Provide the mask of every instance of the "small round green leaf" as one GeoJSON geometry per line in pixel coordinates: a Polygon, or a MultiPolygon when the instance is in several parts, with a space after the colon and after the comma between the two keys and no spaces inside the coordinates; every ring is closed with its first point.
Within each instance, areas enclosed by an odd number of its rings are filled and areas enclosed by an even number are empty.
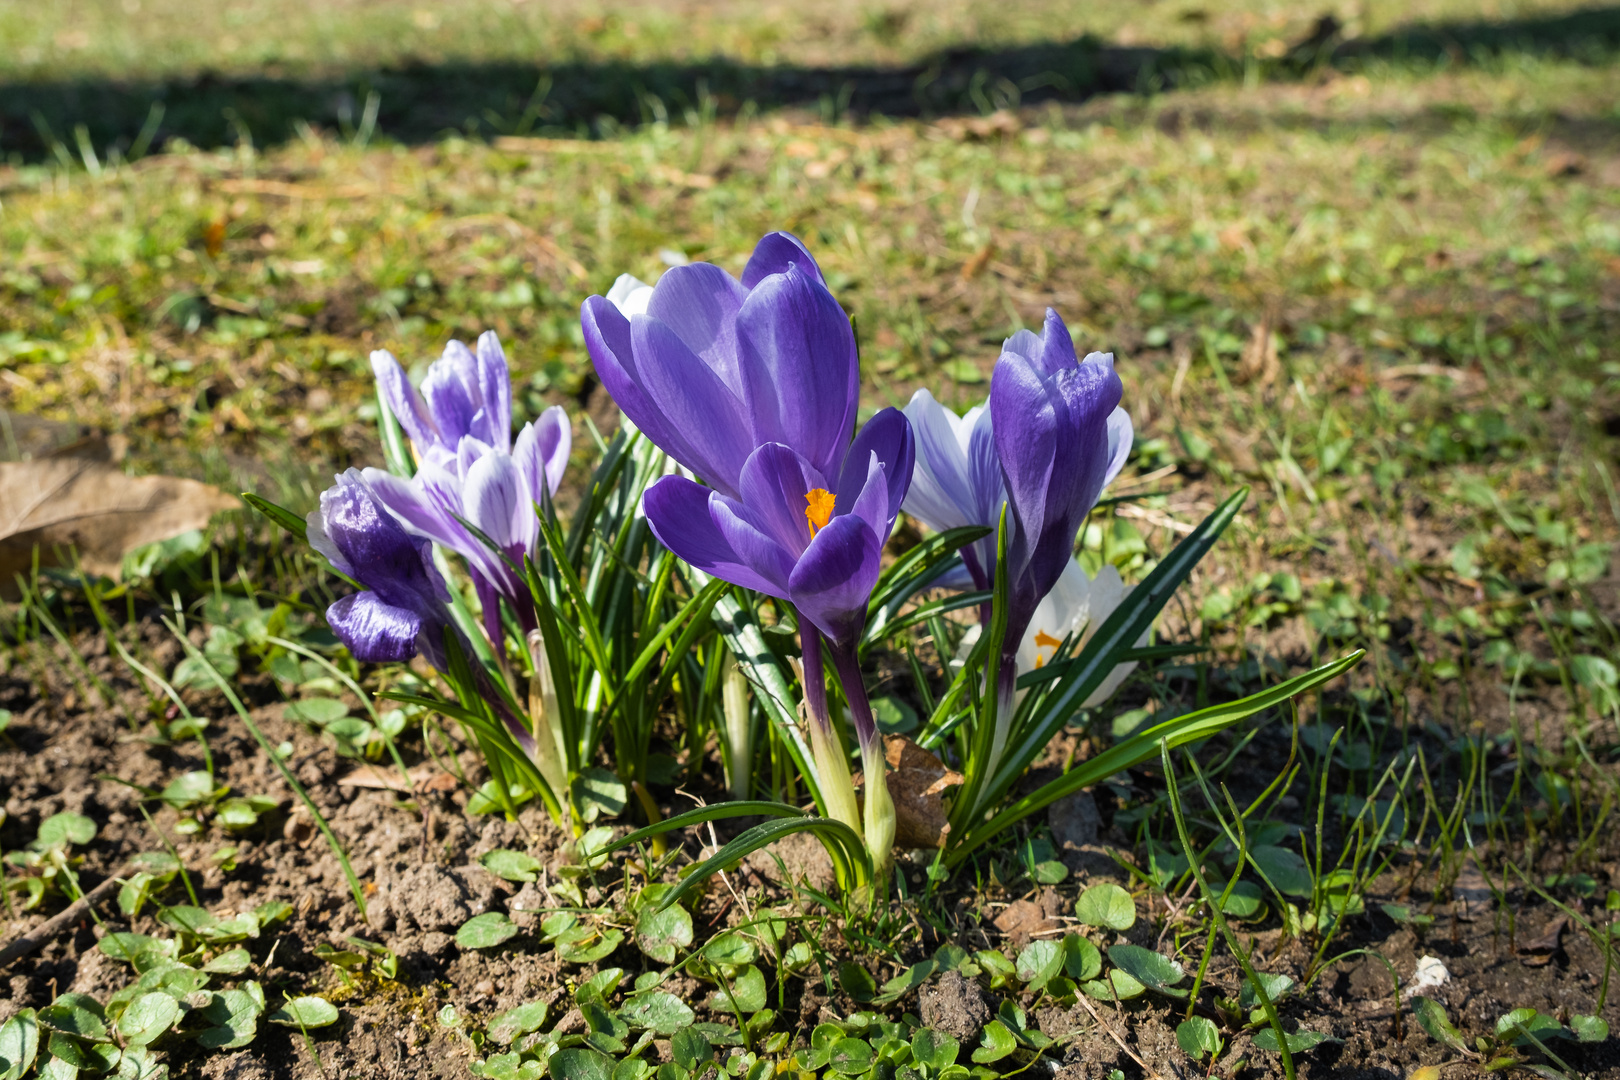
{"type": "Polygon", "coordinates": [[[480,861],[483,866],[492,873],[505,880],[515,882],[531,882],[537,880],[538,871],[543,868],[543,863],[530,854],[510,849],[497,849],[484,855],[480,861]]]}
{"type": "Polygon", "coordinates": [[[25,1074],[32,1066],[38,1053],[40,1031],[36,1012],[32,1009],[24,1009],[0,1026],[0,1066],[5,1066],[0,1076],[19,1077],[25,1074]]]}
{"type": "Polygon", "coordinates": [[[871,1069],[875,1056],[874,1052],[870,1044],[860,1039],[845,1037],[835,1042],[831,1048],[828,1063],[829,1067],[835,1072],[847,1076],[858,1076],[871,1069]]]}
{"type": "Polygon", "coordinates": [[[660,1035],[668,1036],[692,1023],[695,1018],[692,1009],[674,995],[660,991],[635,997],[620,1010],[619,1017],[632,1027],[649,1029],[660,1035]]]}
{"type": "Polygon", "coordinates": [[[1088,926],[1123,931],[1129,929],[1136,921],[1136,910],[1129,893],[1114,883],[1102,883],[1088,888],[1079,898],[1076,905],[1076,915],[1080,922],[1088,926]]]}
{"type": "Polygon", "coordinates": [[[310,698],[290,703],[285,707],[283,716],[290,721],[298,721],[322,727],[349,715],[349,708],[340,701],[326,698],[310,698]]]}
{"type": "Polygon", "coordinates": [[[1017,1040],[1010,1030],[999,1020],[992,1020],[984,1029],[981,1036],[981,1046],[973,1051],[971,1057],[974,1062],[981,1065],[988,1065],[1009,1055],[1017,1048],[1017,1040]]]}
{"type": "Polygon", "coordinates": [[[106,1034],[105,1013],[100,1003],[88,995],[76,993],[63,993],[51,1005],[39,1011],[38,1016],[40,1021],[54,1030],[89,1039],[99,1039],[106,1034]]]}
{"type": "MultiPolygon", "coordinates": [[[[1301,1030],[1293,1033],[1285,1033],[1288,1049],[1291,1054],[1304,1052],[1330,1039],[1325,1033],[1301,1030]]],[[[1269,1027],[1256,1032],[1253,1042],[1256,1047],[1273,1052],[1279,1052],[1275,1029],[1269,1027]]]]}
{"type": "Polygon", "coordinates": [[[704,1035],[690,1028],[684,1028],[675,1032],[671,1039],[671,1054],[676,1064],[690,1072],[695,1072],[701,1065],[711,1061],[713,1054],[713,1047],[704,1035]]]}
{"type": "Polygon", "coordinates": [[[911,1045],[913,1058],[920,1065],[938,1071],[956,1063],[960,1048],[958,1041],[950,1035],[927,1028],[920,1028],[913,1034],[911,1045]]]}
{"type": "Polygon", "coordinates": [[[606,1055],[593,1049],[578,1047],[559,1050],[551,1056],[547,1066],[547,1071],[552,1080],[611,1080],[614,1067],[614,1061],[606,1055]]]}
{"type": "Polygon", "coordinates": [[[1185,978],[1185,972],[1179,963],[1153,950],[1131,944],[1119,944],[1111,947],[1108,951],[1109,960],[1128,973],[1145,987],[1161,991],[1174,986],[1185,978]]]}
{"type": "Polygon", "coordinates": [[[1064,972],[1070,978],[1080,983],[1096,979],[1100,973],[1102,964],[1101,953],[1089,939],[1077,934],[1067,934],[1062,941],[1064,953],[1064,972]]]}
{"type": "MultiPolygon", "coordinates": [[[[536,1030],[544,1024],[548,1010],[544,1001],[537,1001],[518,1006],[498,1015],[490,1021],[487,1029],[489,1038],[504,1045],[510,1043],[518,1037],[536,1030]]],[[[445,1026],[455,1026],[453,1021],[445,1026]]]]}
{"type": "Polygon", "coordinates": [[[1203,1017],[1195,1016],[1179,1024],[1176,1030],[1177,1043],[1185,1054],[1196,1060],[1212,1057],[1218,1053],[1220,1048],[1220,1039],[1218,1029],[1213,1022],[1203,1017]]]}
{"type": "Polygon", "coordinates": [[[1570,1020],[1569,1026],[1580,1042],[1603,1042],[1609,1037],[1609,1024],[1603,1019],[1593,1015],[1573,1015],[1570,1020]]]}
{"type": "Polygon", "coordinates": [[[463,948],[481,949],[497,947],[509,940],[518,933],[519,929],[503,912],[486,912],[470,919],[457,930],[455,937],[457,944],[463,948]]]}
{"type": "Polygon", "coordinates": [[[637,919],[634,932],[637,946],[649,957],[663,964],[674,963],[677,949],[690,946],[693,939],[693,926],[690,914],[677,904],[662,910],[645,909],[637,919]]]}
{"type": "Polygon", "coordinates": [[[72,845],[82,845],[90,842],[97,834],[97,826],[92,819],[76,813],[64,812],[52,815],[41,822],[37,835],[39,848],[45,850],[57,849],[63,850],[72,845]]]}
{"type": "Polygon", "coordinates": [[[1039,991],[1063,968],[1065,954],[1063,945],[1058,941],[1043,940],[1033,942],[1020,952],[1016,962],[1017,976],[1030,990],[1039,991]]]}
{"type": "Polygon", "coordinates": [[[289,1027],[318,1028],[331,1025],[339,1019],[338,1009],[324,999],[316,996],[302,996],[288,1000],[282,1007],[265,1017],[268,1021],[289,1027]]]}
{"type": "Polygon", "coordinates": [[[145,1046],[157,1039],[171,1028],[180,1015],[180,1006],[175,998],[164,992],[148,992],[133,1000],[118,1020],[117,1029],[128,1044],[136,1046],[145,1046]]]}

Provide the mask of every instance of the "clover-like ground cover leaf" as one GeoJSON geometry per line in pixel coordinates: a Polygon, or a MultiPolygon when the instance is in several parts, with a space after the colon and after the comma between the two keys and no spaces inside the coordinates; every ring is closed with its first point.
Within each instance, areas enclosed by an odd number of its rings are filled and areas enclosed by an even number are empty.
{"type": "Polygon", "coordinates": [[[71,812],[61,812],[50,816],[43,820],[38,827],[36,842],[40,850],[65,849],[72,845],[88,844],[97,835],[97,827],[93,819],[71,812]]]}
{"type": "Polygon", "coordinates": [[[314,996],[303,996],[290,999],[280,1008],[265,1017],[270,1022],[289,1027],[317,1028],[331,1025],[339,1019],[339,1013],[336,1007],[322,998],[314,996]]]}
{"type": "Polygon", "coordinates": [[[508,1044],[518,1037],[536,1030],[544,1024],[548,1010],[545,1002],[537,1001],[518,1006],[496,1016],[489,1022],[487,1030],[489,1038],[504,1045],[508,1044]]]}
{"type": "Polygon", "coordinates": [[[1109,959],[1120,969],[1125,971],[1145,987],[1174,996],[1185,996],[1186,992],[1173,989],[1185,976],[1184,970],[1179,963],[1153,950],[1130,944],[1121,944],[1110,947],[1108,951],[1109,959]]]}
{"type": "Polygon", "coordinates": [[[981,1065],[988,1065],[1013,1053],[1017,1047],[1016,1036],[999,1020],[992,1020],[984,1029],[981,1038],[981,1046],[973,1051],[971,1057],[974,1062],[981,1065]]]}
{"type": "Polygon", "coordinates": [[[154,991],[143,994],[132,1001],[117,1022],[117,1029],[128,1044],[136,1046],[148,1045],[168,1031],[179,1017],[180,1009],[178,1001],[167,993],[154,991]]]}
{"type": "Polygon", "coordinates": [[[257,1035],[257,1022],[263,1006],[247,991],[231,989],[215,993],[198,1015],[211,1026],[199,1033],[197,1039],[198,1045],[208,1049],[234,1049],[247,1045],[257,1035]]]}
{"type": "Polygon", "coordinates": [[[0,1080],[16,1080],[23,1075],[32,1067],[38,1052],[39,1028],[36,1010],[24,1009],[0,1026],[0,1080]]]}
{"type": "Polygon", "coordinates": [[[834,1043],[830,1049],[827,1065],[835,1072],[845,1076],[858,1076],[865,1073],[871,1069],[875,1058],[874,1050],[868,1042],[852,1037],[845,1037],[834,1043]]]}
{"type": "Polygon", "coordinates": [[[552,1055],[547,1065],[547,1071],[552,1080],[611,1080],[615,1063],[610,1057],[594,1049],[574,1047],[560,1050],[552,1055]]]}
{"type": "Polygon", "coordinates": [[[1609,1024],[1601,1018],[1593,1015],[1573,1015],[1570,1020],[1570,1027],[1580,1042],[1603,1042],[1609,1037],[1609,1024]]]}
{"type": "Polygon", "coordinates": [[[960,1048],[957,1038],[928,1028],[920,1028],[912,1035],[911,1048],[914,1061],[927,1068],[941,1070],[956,1063],[960,1048]]]}
{"type": "MultiPolygon", "coordinates": [[[[1305,1030],[1301,1030],[1293,1033],[1285,1033],[1288,1049],[1291,1054],[1305,1052],[1331,1038],[1324,1033],[1305,1030]]],[[[1268,1027],[1256,1033],[1253,1040],[1255,1046],[1268,1051],[1278,1052],[1279,1046],[1275,1030],[1268,1027]]]]}
{"type": "Polygon", "coordinates": [[[1219,1052],[1221,1040],[1216,1025],[1206,1018],[1195,1016],[1180,1023],[1176,1030],[1177,1043],[1184,1053],[1195,1060],[1211,1058],[1219,1052]]]}
{"type": "Polygon", "coordinates": [[[463,948],[481,949],[497,947],[509,940],[519,932],[519,928],[502,912],[487,912],[473,917],[459,927],[455,936],[456,943],[463,948]]]}
{"type": "Polygon", "coordinates": [[[619,1017],[632,1027],[649,1029],[660,1035],[668,1036],[693,1022],[695,1018],[693,1010],[678,998],[666,992],[659,991],[634,997],[619,1012],[619,1017]]]}
{"type": "Polygon", "coordinates": [[[63,993],[53,1003],[38,1012],[38,1019],[52,1029],[86,1039],[99,1039],[106,1034],[105,1012],[100,1003],[88,995],[76,993],[63,993]]]}
{"type": "Polygon", "coordinates": [[[677,904],[661,910],[646,908],[637,918],[634,931],[636,943],[643,953],[655,961],[665,964],[674,963],[677,949],[690,946],[693,939],[693,925],[690,913],[684,908],[677,904]]]}
{"type": "Polygon", "coordinates": [[[1019,953],[1016,964],[1018,978],[1032,991],[1040,991],[1063,968],[1065,957],[1064,947],[1060,942],[1048,940],[1034,941],[1019,953]]]}
{"type": "Polygon", "coordinates": [[[713,1055],[713,1047],[701,1032],[689,1028],[684,1028],[675,1032],[671,1039],[671,1054],[676,1064],[689,1071],[696,1071],[701,1065],[710,1061],[713,1055]]]}
{"type": "Polygon", "coordinates": [[[484,868],[504,880],[521,883],[537,881],[538,870],[543,868],[541,861],[527,853],[505,848],[492,851],[483,856],[480,861],[484,868]]]}
{"type": "Polygon", "coordinates": [[[1114,883],[1103,883],[1089,887],[1079,898],[1076,904],[1076,916],[1082,924],[1099,928],[1123,931],[1129,929],[1136,921],[1136,911],[1129,893],[1114,883]]]}

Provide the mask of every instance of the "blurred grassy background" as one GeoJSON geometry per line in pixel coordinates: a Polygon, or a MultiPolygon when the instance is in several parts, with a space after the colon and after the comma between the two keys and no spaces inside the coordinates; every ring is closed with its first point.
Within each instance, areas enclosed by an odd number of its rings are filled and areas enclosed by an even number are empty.
{"type": "Polygon", "coordinates": [[[1483,635],[1514,657],[1534,598],[1603,585],[1619,507],[1610,465],[1620,421],[1620,368],[1613,351],[1620,308],[1620,9],[1550,4],[1381,3],[1319,10],[1260,3],[827,5],[312,4],[303,0],[197,8],[162,0],[84,1],[0,10],[0,245],[0,403],[119,435],[135,466],[201,474],[306,507],[335,466],[377,461],[367,352],[382,347],[421,367],[451,338],[499,329],[515,368],[520,413],[558,402],[605,420],[576,327],[579,302],[627,270],[649,279],[684,257],[739,267],[761,232],[785,227],[805,236],[861,330],[870,404],[903,402],[920,384],[961,405],[981,397],[1002,338],[1057,306],[1084,347],[1116,350],[1139,433],[1137,472],[1179,468],[1164,494],[1122,510],[1091,541],[1128,568],[1166,546],[1216,491],[1247,481],[1260,492],[1213,616],[1260,626],[1308,609],[1316,626],[1358,640],[1420,617],[1440,631],[1423,662],[1451,672],[1483,635]]]}

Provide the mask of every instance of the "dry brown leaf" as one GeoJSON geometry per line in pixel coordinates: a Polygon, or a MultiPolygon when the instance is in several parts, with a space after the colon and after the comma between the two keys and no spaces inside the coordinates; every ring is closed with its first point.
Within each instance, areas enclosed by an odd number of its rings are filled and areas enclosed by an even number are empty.
{"type": "Polygon", "coordinates": [[[886,736],[885,756],[891,770],[886,778],[896,814],[895,846],[902,848],[937,848],[943,846],[949,824],[943,799],[946,789],[963,783],[963,775],[949,769],[934,755],[909,738],[901,735],[886,736]]]}
{"type": "Polygon", "coordinates": [[[337,781],[340,786],[396,791],[441,792],[454,790],[457,785],[456,778],[430,762],[423,762],[407,770],[410,780],[409,786],[397,769],[366,763],[357,766],[337,781]]]}
{"type": "Polygon", "coordinates": [[[60,565],[58,551],[77,550],[80,564],[91,573],[117,578],[124,555],[136,548],[204,527],[215,512],[241,507],[237,498],[199,481],[163,476],[130,477],[106,462],[87,457],[56,456],[38,460],[0,463],[0,591],[12,585],[15,575],[29,572],[37,545],[41,566],[60,565]]]}

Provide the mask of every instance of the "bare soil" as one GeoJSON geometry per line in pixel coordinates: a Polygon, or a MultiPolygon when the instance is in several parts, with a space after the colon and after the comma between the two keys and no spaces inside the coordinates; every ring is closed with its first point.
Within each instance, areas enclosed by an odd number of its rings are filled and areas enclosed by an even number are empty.
{"type": "MultiPolygon", "coordinates": [[[[237,912],[277,898],[294,904],[294,916],[249,946],[257,965],[249,971],[271,995],[321,992],[340,1005],[343,1018],[305,1043],[299,1032],[264,1024],[251,1047],[232,1053],[202,1052],[189,1043],[159,1044],[177,1078],[469,1077],[469,1043],[435,1019],[446,1004],[475,1024],[499,1011],[542,998],[569,1024],[570,991],[592,968],[566,967],[528,932],[496,950],[461,949],[454,941],[455,928],[478,912],[505,911],[527,930],[554,901],[547,891],[566,837],[536,808],[514,821],[467,814],[462,791],[404,795],[339,785],[354,766],[303,725],[286,721],[269,680],[247,674],[239,681],[268,740],[291,743],[290,765],[347,850],[367,896],[369,922],[361,918],[336,859],[248,731],[216,695],[197,695],[192,708],[213,719],[207,736],[219,780],[240,795],[270,795],[282,808],[245,834],[228,835],[215,824],[190,839],[174,834],[175,810],[153,810],[154,827],[175,843],[208,910],[237,912]],[[401,958],[397,981],[364,975],[348,988],[314,950],[352,934],[384,943],[401,958]],[[477,862],[497,846],[527,849],[549,865],[539,882],[519,886],[497,879],[477,862]],[[228,843],[239,848],[234,871],[222,872],[210,855],[228,843]]],[[[1385,962],[1407,982],[1422,955],[1443,960],[1451,981],[1431,991],[1471,1041],[1512,1008],[1530,1007],[1560,1016],[1594,1012],[1605,972],[1601,955],[1585,934],[1532,894],[1509,889],[1510,909],[1496,910],[1476,893],[1435,904],[1396,868],[1335,948],[1348,955],[1284,1008],[1287,1024],[1331,1034],[1336,1039],[1298,1057],[1303,1077],[1394,1078],[1456,1057],[1416,1027],[1409,1007],[1398,1007],[1385,962]],[[1421,938],[1379,911],[1390,900],[1436,916],[1421,938]]],[[[26,847],[41,819],[64,809],[86,814],[101,827],[78,870],[87,889],[164,842],[142,817],[136,784],[155,789],[204,763],[197,744],[159,745],[148,722],[131,729],[122,716],[144,717],[147,701],[96,635],[84,634],[74,647],[119,700],[109,709],[75,676],[61,647],[35,644],[17,650],[0,677],[0,706],[15,714],[0,740],[0,787],[7,816],[0,838],[6,851],[26,847]]],[[[1076,893],[1099,879],[1131,884],[1119,863],[1141,859],[1113,821],[1113,796],[1101,793],[1056,806],[1048,824],[1071,877],[1058,887],[1020,893],[972,890],[970,873],[944,903],[958,943],[970,949],[1020,944],[1069,929],[1076,893]]],[[[1173,1037],[1180,1006],[1150,997],[1118,1007],[1035,1008],[1033,1018],[1061,1043],[1054,1064],[1067,1080],[1123,1069],[1126,1075],[1197,1075],[1173,1037]]],[[[71,990],[103,998],[129,981],[129,970],[92,947],[109,930],[159,931],[149,911],[130,922],[111,904],[0,974],[0,1019],[71,990]]],[[[970,1044],[999,1004],[998,995],[951,972],[896,1005],[970,1044]]],[[[813,1025],[863,1007],[816,979],[795,981],[777,1024],[806,1038],[813,1025]]],[[[1311,958],[1298,942],[1284,942],[1275,917],[1242,930],[1262,970],[1300,975],[1311,958]]],[[[793,903],[775,859],[755,858],[729,883],[747,903],[793,903]]],[[[1583,1075],[1620,1078],[1620,1042],[1556,1044],[1556,1051],[1583,1075]]],[[[1235,773],[1270,777],[1287,753],[1287,734],[1276,724],[1252,741],[1235,773]]],[[[1178,945],[1162,910],[1145,912],[1126,938],[1168,952],[1178,945]]],[[[699,904],[699,939],[737,915],[734,895],[715,888],[699,904]]],[[[777,851],[790,875],[828,885],[817,850],[787,845],[777,851]]],[[[1281,1075],[1276,1058],[1240,1034],[1222,1062],[1248,1057],[1252,1075],[1281,1075]]],[[[1565,896],[1568,905],[1602,922],[1601,896],[1616,876],[1611,851],[1599,851],[1596,901],[1565,896]]],[[[1237,997],[1240,972],[1219,952],[1206,980],[1222,996],[1237,997]]],[[[5,941],[36,927],[67,902],[54,894],[37,910],[11,919],[5,941]]],[[[628,942],[601,964],[625,967],[628,979],[652,965],[628,942]]],[[[173,664],[177,647],[146,623],[145,647],[158,663],[173,664]]],[[[707,1010],[701,985],[682,979],[674,987],[704,1019],[729,1020],[707,1010]]],[[[912,963],[947,940],[928,929],[897,960],[912,963]]],[[[586,889],[587,903],[607,903],[620,881],[605,873],[586,889]]],[[[1541,874],[1567,868],[1568,853],[1551,844],[1541,854],[1541,874]]],[[[900,968],[867,957],[880,984],[900,968]]],[[[1203,937],[1179,943],[1193,967],[1203,937]]],[[[1611,1000],[1604,1018],[1620,1023],[1611,1000]]]]}

